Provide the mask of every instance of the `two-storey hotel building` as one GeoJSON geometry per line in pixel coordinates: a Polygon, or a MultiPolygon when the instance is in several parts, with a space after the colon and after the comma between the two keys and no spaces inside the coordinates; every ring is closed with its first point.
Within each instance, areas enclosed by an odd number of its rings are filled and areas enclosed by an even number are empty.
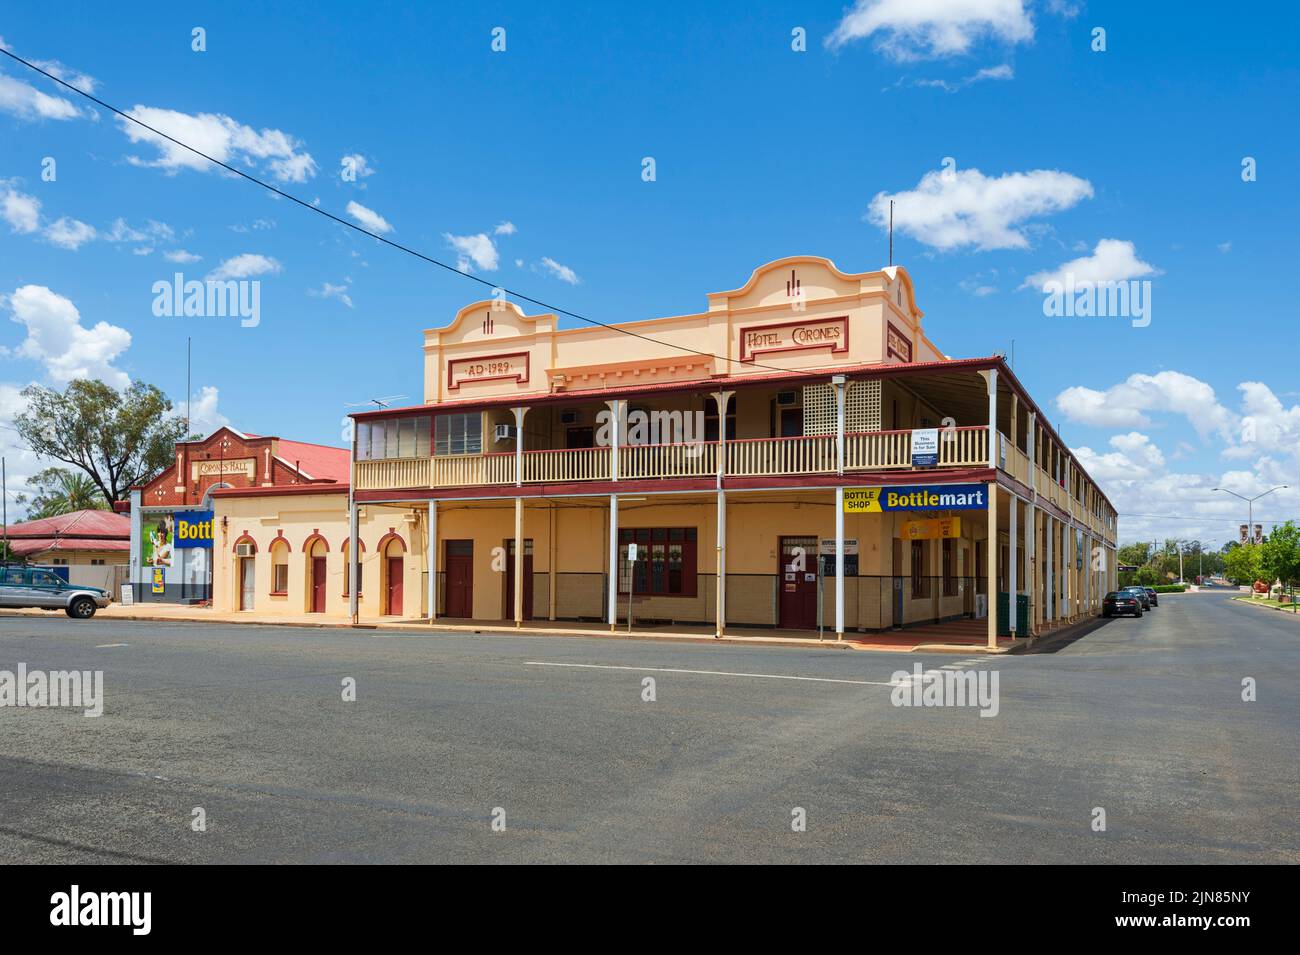
{"type": "Polygon", "coordinates": [[[818,629],[836,636],[986,617],[989,646],[1098,612],[1103,594],[1115,584],[1116,513],[1000,356],[950,359],[926,336],[911,277],[903,267],[847,274],[822,257],[797,256],[765,264],[737,289],[710,294],[704,312],[623,324],[561,329],[555,314],[530,315],[503,299],[468,304],[448,326],[424,332],[424,401],[417,406],[356,414],[348,553],[372,556],[379,594],[366,604],[370,614],[482,621],[574,620],[707,626],[720,636],[735,628],[818,629]],[[383,540],[362,540],[362,525],[383,532],[383,540]]]}

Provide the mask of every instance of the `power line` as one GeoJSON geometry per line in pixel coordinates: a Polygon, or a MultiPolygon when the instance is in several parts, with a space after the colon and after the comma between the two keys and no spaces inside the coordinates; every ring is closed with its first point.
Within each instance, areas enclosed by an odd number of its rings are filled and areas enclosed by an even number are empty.
{"type": "Polygon", "coordinates": [[[698,356],[774,371],[787,372],[791,369],[740,360],[667,342],[594,319],[547,303],[491,282],[350,222],[298,197],[286,192],[263,180],[213,157],[155,128],[91,94],[71,84],[0,46],[0,52],[31,70],[44,76],[69,90],[126,120],[228,171],[308,210],[328,218],[332,221],[440,268],[493,289],[498,289],[515,298],[533,304],[550,312],[561,314],[598,327],[698,356]]]}

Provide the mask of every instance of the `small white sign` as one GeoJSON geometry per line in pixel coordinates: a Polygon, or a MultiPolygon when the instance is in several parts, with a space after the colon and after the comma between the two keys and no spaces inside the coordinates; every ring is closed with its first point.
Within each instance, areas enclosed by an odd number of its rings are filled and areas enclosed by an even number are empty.
{"type": "Polygon", "coordinates": [[[637,560],[638,546],[636,543],[628,543],[627,560],[630,562],[634,562],[637,560]]]}
{"type": "Polygon", "coordinates": [[[129,584],[123,584],[120,588],[120,603],[125,606],[132,606],[134,601],[133,598],[133,586],[129,584]]]}
{"type": "Polygon", "coordinates": [[[939,452],[939,429],[915,429],[911,432],[912,452],[912,465],[917,466],[932,466],[937,465],[939,452]]]}
{"type": "MultiPolygon", "coordinates": [[[[829,538],[820,540],[820,554],[827,556],[834,556],[836,552],[836,542],[834,538],[829,538]]],[[[857,539],[846,539],[844,541],[846,555],[857,555],[859,552],[859,543],[857,539]]]]}

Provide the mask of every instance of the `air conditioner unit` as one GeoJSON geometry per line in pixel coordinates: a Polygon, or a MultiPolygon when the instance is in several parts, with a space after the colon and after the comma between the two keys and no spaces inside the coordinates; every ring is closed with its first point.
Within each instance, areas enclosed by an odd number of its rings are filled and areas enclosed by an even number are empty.
{"type": "Polygon", "coordinates": [[[778,392],[776,396],[776,403],[779,405],[795,405],[799,403],[799,395],[797,391],[786,391],[778,392]]]}
{"type": "Polygon", "coordinates": [[[240,543],[236,545],[235,554],[239,557],[251,557],[255,555],[254,546],[250,543],[240,543]]]}
{"type": "Polygon", "coordinates": [[[508,424],[496,424],[494,431],[494,437],[495,441],[499,441],[512,440],[516,434],[516,426],[508,424]]]}
{"type": "Polygon", "coordinates": [[[578,424],[581,420],[581,411],[574,409],[567,409],[560,412],[560,422],[564,425],[573,425],[578,424]]]}

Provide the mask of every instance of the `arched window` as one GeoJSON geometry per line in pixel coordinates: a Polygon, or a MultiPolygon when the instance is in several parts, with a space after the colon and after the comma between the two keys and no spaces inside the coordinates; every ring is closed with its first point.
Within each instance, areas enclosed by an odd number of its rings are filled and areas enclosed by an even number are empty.
{"type": "Polygon", "coordinates": [[[288,591],[288,561],[289,547],[287,542],[282,538],[277,538],[271,545],[270,549],[272,566],[271,593],[275,595],[285,595],[288,591]]]}

